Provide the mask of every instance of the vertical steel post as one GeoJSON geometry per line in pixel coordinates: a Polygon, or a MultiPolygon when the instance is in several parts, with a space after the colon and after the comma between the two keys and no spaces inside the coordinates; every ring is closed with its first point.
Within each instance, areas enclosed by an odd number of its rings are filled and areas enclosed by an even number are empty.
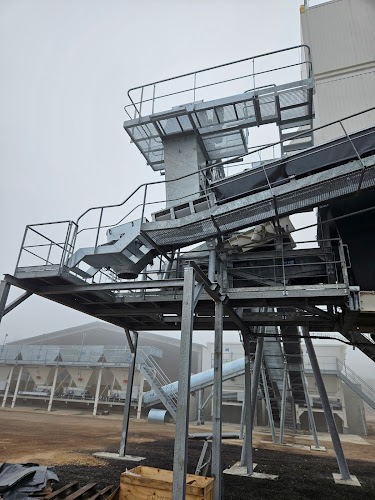
{"type": "Polygon", "coordinates": [[[222,455],[221,451],[222,445],[222,420],[221,416],[222,410],[222,354],[223,342],[222,338],[223,334],[223,305],[221,301],[215,301],[215,330],[214,353],[214,375],[213,398],[213,412],[212,431],[213,435],[212,442],[212,464],[211,468],[213,477],[215,478],[214,491],[214,500],[221,500],[222,496],[222,455]]]}
{"type": "Polygon", "coordinates": [[[288,388],[287,379],[287,365],[285,361],[284,363],[283,385],[282,400],[281,407],[280,426],[280,430],[279,443],[283,445],[283,437],[285,420],[286,400],[286,396],[288,388]]]}
{"type": "Polygon", "coordinates": [[[128,431],[131,403],[132,392],[134,376],[136,359],[137,348],[138,342],[138,332],[133,332],[134,336],[133,342],[131,339],[130,334],[127,329],[125,330],[128,340],[129,345],[131,352],[131,360],[129,366],[126,396],[124,407],[123,423],[121,436],[119,456],[124,457],[126,452],[126,448],[128,431]]]}
{"type": "Polygon", "coordinates": [[[99,371],[98,378],[95,395],[93,412],[93,416],[95,416],[97,415],[97,411],[99,399],[101,382],[103,369],[102,366],[99,371]]]}
{"type": "Polygon", "coordinates": [[[20,370],[18,376],[14,393],[11,405],[11,408],[14,408],[16,401],[18,392],[21,379],[21,378],[23,371],[23,366],[20,366],[20,370]]]}
{"type": "Polygon", "coordinates": [[[141,413],[143,396],[144,384],[144,378],[142,374],[140,374],[140,378],[139,393],[138,397],[137,416],[137,420],[140,420],[141,418],[141,413]]]}
{"type": "Polygon", "coordinates": [[[314,440],[315,447],[318,448],[320,447],[319,444],[316,427],[312,409],[310,399],[308,392],[306,376],[304,371],[302,367],[301,371],[301,375],[303,387],[308,413],[310,428],[312,432],[314,440]]]}
{"type": "Polygon", "coordinates": [[[202,397],[203,391],[201,388],[198,392],[198,410],[197,421],[197,425],[201,425],[202,423],[201,415],[202,409],[202,397]]]}
{"type": "Polygon", "coordinates": [[[215,238],[211,238],[206,241],[206,244],[209,250],[209,255],[208,274],[208,278],[211,282],[215,282],[216,262],[216,252],[215,248],[216,244],[215,238]]]}
{"type": "Polygon", "coordinates": [[[54,395],[55,394],[57,378],[58,374],[59,366],[56,366],[52,385],[51,390],[47,411],[51,411],[54,395]]]}
{"type": "MultiPolygon", "coordinates": [[[[258,387],[259,387],[260,373],[262,363],[264,342],[264,336],[258,338],[254,364],[253,374],[251,382],[250,412],[250,418],[246,418],[246,436],[249,432],[252,436],[254,424],[255,410],[256,410],[258,387]]],[[[253,473],[253,452],[249,453],[244,443],[242,450],[242,454],[241,461],[246,461],[247,470],[248,474],[253,473]]]]}
{"type": "Polygon", "coordinates": [[[257,397],[260,378],[260,373],[262,364],[264,343],[264,336],[258,337],[254,365],[251,392],[251,425],[253,429],[257,401],[257,397]]]}
{"type": "Polygon", "coordinates": [[[245,401],[245,390],[244,392],[242,406],[241,411],[240,428],[239,439],[243,439],[244,437],[244,427],[245,409],[246,404],[245,401]]]}
{"type": "Polygon", "coordinates": [[[250,350],[250,341],[248,332],[243,332],[243,340],[245,352],[245,422],[246,428],[241,457],[241,467],[246,465],[248,474],[252,474],[253,472],[251,465],[253,464],[252,436],[250,419],[251,417],[251,370],[250,363],[251,359],[250,350]]]}
{"type": "Polygon", "coordinates": [[[5,407],[8,394],[12,378],[14,370],[14,364],[11,368],[9,375],[7,379],[4,395],[2,403],[2,407],[5,407]]]}
{"type": "Polygon", "coordinates": [[[262,365],[261,372],[264,392],[267,410],[270,429],[271,430],[272,440],[273,443],[276,443],[276,437],[275,428],[272,410],[270,399],[269,392],[265,370],[264,365],[262,365]]]}
{"type": "Polygon", "coordinates": [[[172,500],[180,500],[185,498],[186,490],[186,477],[187,467],[188,445],[189,412],[190,394],[191,359],[192,355],[193,317],[194,281],[195,273],[192,267],[187,267],[184,271],[184,280],[182,304],[181,334],[180,351],[178,395],[176,422],[174,454],[173,475],[172,500]]]}
{"type": "Polygon", "coordinates": [[[304,328],[305,338],[305,342],[316,383],[322,405],[327,423],[328,429],[330,433],[339,469],[341,476],[343,480],[351,480],[350,474],[345,457],[333,415],[319,366],[311,338],[308,337],[308,332],[307,328],[304,328]]]}
{"type": "Polygon", "coordinates": [[[0,282],[0,324],[2,319],[9,293],[11,285],[7,281],[3,280],[1,281],[0,282]]]}

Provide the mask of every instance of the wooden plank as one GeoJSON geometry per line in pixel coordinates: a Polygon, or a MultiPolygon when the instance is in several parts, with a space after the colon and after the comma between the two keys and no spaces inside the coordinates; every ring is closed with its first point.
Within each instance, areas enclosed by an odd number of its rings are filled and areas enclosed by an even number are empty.
{"type": "Polygon", "coordinates": [[[120,486],[119,486],[104,500],[119,500],[119,494],[120,486]]]}
{"type": "Polygon", "coordinates": [[[111,491],[113,487],[113,485],[110,485],[99,491],[92,496],[87,499],[88,500],[96,500],[100,498],[106,498],[106,494],[109,494],[111,491]]]}
{"type": "Polygon", "coordinates": [[[74,481],[53,492],[44,498],[44,500],[50,500],[54,499],[56,500],[59,498],[65,498],[66,494],[74,491],[78,489],[79,485],[78,481],[74,481]]]}
{"type": "Polygon", "coordinates": [[[89,483],[65,498],[65,500],[76,500],[77,498],[84,497],[85,495],[86,499],[90,491],[96,487],[97,483],[89,483]]]}

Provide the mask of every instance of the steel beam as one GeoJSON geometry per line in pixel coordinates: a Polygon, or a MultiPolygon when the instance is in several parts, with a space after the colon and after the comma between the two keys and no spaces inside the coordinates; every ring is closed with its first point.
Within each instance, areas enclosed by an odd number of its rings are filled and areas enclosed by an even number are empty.
{"type": "Polygon", "coordinates": [[[190,386],[193,330],[193,310],[195,270],[191,267],[185,267],[183,294],[181,332],[178,394],[174,454],[173,473],[172,500],[180,500],[185,498],[186,490],[186,481],[188,450],[189,407],[190,399],[190,386]]]}
{"type": "Polygon", "coordinates": [[[0,323],[2,318],[6,313],[5,311],[6,309],[6,304],[8,297],[11,285],[8,281],[2,280],[0,283],[0,323]]]}
{"type": "Polygon", "coordinates": [[[341,443],[334,418],[327,394],[314,348],[310,337],[308,337],[308,333],[304,327],[304,334],[306,335],[305,342],[316,383],[322,405],[327,423],[328,429],[330,433],[337,461],[340,473],[343,480],[351,480],[351,476],[347,464],[341,443]]]}
{"type": "Polygon", "coordinates": [[[213,477],[215,478],[214,491],[214,500],[221,500],[222,496],[222,414],[222,360],[223,338],[223,305],[221,301],[215,301],[215,330],[214,353],[214,375],[213,398],[212,445],[212,464],[211,468],[213,477]]]}
{"type": "Polygon", "coordinates": [[[98,284],[98,283],[79,285],[67,284],[69,285],[50,285],[41,287],[39,286],[26,287],[23,281],[10,275],[5,275],[5,281],[15,286],[32,291],[37,294],[45,296],[53,295],[76,294],[90,292],[90,293],[101,292],[109,292],[116,291],[157,289],[173,287],[174,288],[183,288],[183,279],[159,280],[137,281],[128,282],[108,283],[98,284]]]}
{"type": "Polygon", "coordinates": [[[126,448],[128,432],[129,421],[131,405],[131,401],[133,384],[135,368],[137,349],[138,341],[138,332],[134,332],[134,338],[135,339],[131,340],[129,331],[125,328],[125,332],[127,336],[131,353],[131,360],[129,366],[127,386],[124,408],[122,431],[120,445],[119,456],[124,457],[126,453],[126,448]]]}
{"type": "Polygon", "coordinates": [[[32,295],[33,295],[33,293],[29,291],[28,291],[24,293],[19,297],[13,301],[6,307],[5,308],[3,312],[3,316],[4,316],[10,312],[32,295]]]}

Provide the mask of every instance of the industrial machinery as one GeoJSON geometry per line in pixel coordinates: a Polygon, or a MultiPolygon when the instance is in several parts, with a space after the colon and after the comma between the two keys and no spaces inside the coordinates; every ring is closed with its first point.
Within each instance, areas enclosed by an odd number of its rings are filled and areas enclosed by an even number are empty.
{"type": "MultiPolygon", "coordinates": [[[[246,429],[242,459],[250,475],[253,471],[251,440],[254,408],[259,387],[267,401],[271,426],[277,422],[280,428],[280,443],[287,415],[293,422],[295,403],[309,399],[302,364],[300,341],[305,338],[343,479],[350,477],[316,359],[309,332],[339,332],[350,342],[375,360],[374,343],[368,334],[375,331],[375,303],[368,298],[357,279],[357,262],[350,259],[346,235],[337,230],[335,217],[328,217],[327,207],[334,212],[342,200],[361,200],[373,195],[375,184],[375,127],[363,130],[314,146],[314,85],[309,48],[302,45],[141,86],[128,92],[130,103],[125,109],[129,116],[123,127],[152,170],[161,172],[166,179],[141,185],[119,205],[92,207],[74,221],[27,226],[14,275],[6,275],[2,285],[0,316],[16,306],[5,303],[11,285],[25,290],[16,305],[34,293],[125,328],[132,354],[131,365],[134,370],[139,330],[182,331],[178,395],[170,395],[161,379],[154,390],[176,420],[173,499],[181,499],[185,490],[191,363],[192,330],[215,330],[215,351],[213,388],[212,473],[215,477],[215,499],[221,498],[221,465],[222,330],[239,330],[244,344],[246,429]],[[296,231],[288,216],[319,207],[317,238],[297,247],[292,234],[296,231]],[[268,145],[252,143],[253,129],[272,124],[280,139],[268,145]],[[296,79],[290,80],[291,68],[295,71],[296,79]],[[254,369],[250,384],[250,359],[254,369]]],[[[131,391],[127,393],[120,455],[125,453],[131,391]]],[[[146,366],[144,375],[151,377],[154,367],[146,366]]],[[[131,369],[127,389],[132,391],[131,369]]]]}

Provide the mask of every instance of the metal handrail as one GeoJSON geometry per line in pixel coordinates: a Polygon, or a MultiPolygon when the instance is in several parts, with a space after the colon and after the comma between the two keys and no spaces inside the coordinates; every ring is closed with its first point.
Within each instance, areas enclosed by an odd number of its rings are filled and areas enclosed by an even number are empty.
{"type": "MultiPolygon", "coordinates": [[[[221,68],[231,66],[249,61],[253,61],[253,72],[244,77],[254,77],[265,72],[254,73],[254,64],[255,60],[269,56],[298,49],[307,49],[308,60],[299,62],[292,66],[300,66],[307,63],[308,69],[308,78],[310,78],[312,73],[311,51],[309,45],[303,44],[294,46],[249,57],[199,70],[156,81],[129,89],[127,93],[128,97],[132,104],[126,107],[132,106],[139,115],[141,114],[142,103],[147,101],[143,100],[144,89],[152,87],[153,89],[153,95],[152,99],[148,99],[147,102],[156,100],[157,99],[170,96],[175,94],[170,93],[163,96],[155,97],[155,90],[157,85],[192,76],[194,76],[194,87],[175,93],[180,93],[192,91],[194,92],[194,102],[195,100],[195,93],[198,88],[203,88],[214,85],[218,85],[224,83],[235,80],[234,78],[220,82],[215,82],[214,84],[206,85],[199,87],[196,86],[196,79],[197,75],[221,68]],[[141,91],[141,100],[138,102],[134,102],[131,94],[137,91],[141,91]],[[140,110],[137,109],[137,104],[140,104],[140,110]]],[[[266,72],[276,71],[284,68],[275,68],[266,72]]]]}
{"type": "MultiPolygon", "coordinates": [[[[67,223],[71,225],[68,229],[67,236],[69,231],[74,227],[72,238],[62,246],[64,262],[66,262],[68,257],[74,253],[77,235],[87,229],[97,229],[97,238],[100,231],[104,227],[108,227],[108,225],[104,226],[99,225],[92,228],[79,228],[79,224],[82,218],[91,211],[98,210],[103,211],[110,208],[117,208],[123,206],[143,188],[146,192],[147,188],[154,185],[181,180],[197,173],[183,175],[176,179],[169,181],[163,180],[144,183],[139,186],[128,196],[121,203],[91,207],[81,214],[75,222],[71,221],[62,221],[34,224],[26,227],[24,236],[17,262],[17,268],[19,263],[22,251],[26,249],[24,245],[27,231],[30,230],[43,237],[48,241],[53,241],[46,237],[34,229],[38,226],[67,223]]],[[[235,158],[236,161],[254,153],[258,153],[265,149],[279,145],[286,141],[291,141],[306,134],[306,131],[290,137],[261,147],[251,152],[240,155],[235,158]]],[[[312,132],[337,124],[342,125],[342,122],[352,118],[375,110],[375,106],[363,111],[358,112],[341,119],[333,121],[328,124],[312,129],[312,132]]],[[[233,158],[204,168],[200,172],[216,167],[224,166],[233,162],[233,158]]],[[[266,178],[269,182],[267,170],[284,161],[284,158],[276,162],[262,167],[266,178]]],[[[288,161],[292,161],[296,157],[301,158],[311,155],[311,150],[308,150],[304,153],[288,157],[288,161]]],[[[144,196],[143,204],[137,204],[137,208],[142,206],[142,212],[144,213],[145,206],[162,202],[163,201],[152,202],[148,202],[144,196]]],[[[127,215],[123,217],[115,224],[110,227],[114,227],[119,224],[130,214],[136,209],[134,207],[127,215]]],[[[350,135],[346,134],[347,135],[337,139],[339,140],[350,141],[350,135]]],[[[322,144],[321,150],[329,149],[332,145],[322,144]]],[[[247,171],[247,175],[252,175],[251,171],[247,171]]],[[[360,157],[355,149],[356,155],[360,157]]],[[[60,265],[64,264],[61,261],[60,265]]]]}
{"type": "MultiPolygon", "coordinates": [[[[160,383],[161,387],[171,385],[172,383],[160,366],[156,363],[156,361],[149,356],[147,356],[145,360],[145,365],[152,369],[154,372],[154,376],[156,380],[160,383]],[[155,376],[158,375],[159,379],[155,376]]],[[[168,398],[169,396],[176,405],[177,405],[177,392],[175,391],[171,391],[167,393],[163,391],[168,398]]]]}
{"type": "Polygon", "coordinates": [[[336,360],[337,370],[345,376],[354,383],[361,386],[361,390],[371,399],[375,402],[375,390],[364,380],[350,368],[342,361],[338,357],[336,360]]]}
{"type": "MultiPolygon", "coordinates": [[[[217,163],[207,167],[202,168],[199,172],[189,173],[172,180],[152,181],[154,182],[144,183],[139,186],[123,201],[117,204],[113,204],[100,206],[91,207],[81,214],[76,221],[77,225],[82,218],[82,217],[91,211],[112,208],[117,208],[124,205],[128,201],[142,188],[146,189],[149,186],[160,184],[166,184],[169,182],[175,182],[189,177],[193,175],[197,175],[214,167],[224,166],[236,160],[239,160],[251,154],[255,154],[268,148],[277,146],[304,136],[306,132],[305,130],[304,132],[295,134],[287,139],[283,139],[261,147],[250,152],[239,155],[234,158],[217,163]]],[[[311,133],[333,125],[338,124],[349,119],[371,111],[375,111],[375,106],[359,112],[355,113],[334,121],[322,126],[316,127],[310,130],[311,133]]],[[[268,180],[267,171],[268,170],[286,160],[283,158],[276,162],[271,163],[273,164],[262,166],[268,180]]],[[[305,154],[298,153],[298,157],[299,159],[312,154],[311,150],[309,148],[305,154]]],[[[334,146],[322,144],[321,146],[321,150],[329,149],[334,146]]],[[[349,140],[343,136],[337,139],[344,139],[346,143],[349,140]]],[[[294,155],[287,158],[289,161],[293,161],[294,155]]],[[[251,171],[247,171],[247,175],[252,175],[251,171]]],[[[158,202],[153,202],[153,204],[163,202],[163,199],[158,202]]],[[[148,205],[149,201],[143,204],[148,205]]]]}

